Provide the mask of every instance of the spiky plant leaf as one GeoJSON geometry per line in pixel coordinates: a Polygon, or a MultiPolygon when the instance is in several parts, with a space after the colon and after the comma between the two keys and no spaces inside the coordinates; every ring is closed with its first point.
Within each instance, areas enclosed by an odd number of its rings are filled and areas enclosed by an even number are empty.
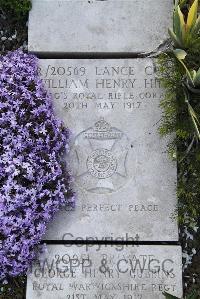
{"type": "Polygon", "coordinates": [[[168,32],[171,38],[175,45],[176,46],[180,47],[181,49],[182,45],[181,42],[178,38],[177,36],[172,29],[170,29],[169,27],[168,32]]]}
{"type": "Polygon", "coordinates": [[[200,85],[200,67],[199,70],[198,70],[194,79],[194,83],[195,87],[199,87],[200,85]]]}
{"type": "Polygon", "coordinates": [[[185,58],[187,54],[184,50],[180,49],[175,49],[173,52],[176,57],[182,65],[184,68],[186,72],[187,76],[190,81],[190,82],[195,88],[193,78],[190,72],[186,66],[183,61],[185,58]]]}
{"type": "Polygon", "coordinates": [[[176,34],[178,41],[179,39],[182,44],[182,41],[185,37],[185,26],[184,17],[181,11],[179,6],[175,7],[173,18],[173,30],[175,34],[175,36],[176,34]]]}
{"type": "Polygon", "coordinates": [[[180,34],[180,36],[183,42],[184,42],[186,35],[186,25],[184,20],[184,16],[180,8],[180,6],[178,6],[177,11],[178,9],[178,14],[180,25],[180,30],[179,28],[180,34]]]}
{"type": "Polygon", "coordinates": [[[197,115],[192,107],[189,103],[188,101],[188,110],[192,120],[196,133],[198,139],[200,140],[200,122],[197,115]]]}
{"type": "Polygon", "coordinates": [[[198,33],[200,30],[200,16],[198,16],[198,17],[195,24],[191,30],[191,33],[194,34],[198,34],[198,33]]]}
{"type": "Polygon", "coordinates": [[[187,21],[187,29],[190,30],[195,24],[197,20],[198,8],[198,0],[195,0],[189,11],[187,21]]]}
{"type": "Polygon", "coordinates": [[[196,77],[197,72],[194,70],[193,70],[189,73],[191,73],[191,76],[193,80],[193,83],[196,77]]]}
{"type": "Polygon", "coordinates": [[[180,7],[181,8],[187,4],[187,0],[177,0],[176,2],[178,3],[175,5],[179,5],[180,7]]]}

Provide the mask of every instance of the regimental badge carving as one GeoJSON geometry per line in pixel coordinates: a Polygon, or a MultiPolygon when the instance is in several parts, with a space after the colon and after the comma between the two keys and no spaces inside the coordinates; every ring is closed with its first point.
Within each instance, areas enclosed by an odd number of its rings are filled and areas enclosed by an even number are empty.
{"type": "Polygon", "coordinates": [[[89,192],[98,193],[108,193],[115,192],[126,184],[129,178],[127,167],[127,162],[129,151],[131,145],[128,137],[123,132],[116,128],[111,126],[104,118],[100,118],[100,120],[95,123],[94,126],[87,129],[76,136],[71,151],[71,157],[74,173],[76,183],[82,188],[83,188],[89,192]]]}
{"type": "Polygon", "coordinates": [[[88,172],[92,175],[100,179],[104,179],[110,177],[115,173],[117,166],[117,162],[116,158],[112,155],[112,152],[106,149],[98,149],[94,151],[93,151],[91,155],[88,157],[87,164],[88,172]]]}

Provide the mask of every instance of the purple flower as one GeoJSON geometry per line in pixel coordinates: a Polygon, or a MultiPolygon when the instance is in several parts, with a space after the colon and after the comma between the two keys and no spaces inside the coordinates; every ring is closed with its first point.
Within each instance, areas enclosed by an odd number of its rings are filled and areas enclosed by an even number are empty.
{"type": "Polygon", "coordinates": [[[36,256],[37,250],[36,246],[39,244],[45,232],[48,223],[62,206],[69,205],[74,206],[75,196],[71,188],[72,179],[66,168],[64,157],[65,152],[68,148],[69,132],[60,121],[55,118],[52,107],[52,99],[45,89],[37,73],[37,58],[31,54],[26,54],[18,50],[0,58],[0,110],[0,239],[3,243],[0,247],[0,279],[4,279],[9,276],[15,276],[26,273],[31,263],[36,256]]]}

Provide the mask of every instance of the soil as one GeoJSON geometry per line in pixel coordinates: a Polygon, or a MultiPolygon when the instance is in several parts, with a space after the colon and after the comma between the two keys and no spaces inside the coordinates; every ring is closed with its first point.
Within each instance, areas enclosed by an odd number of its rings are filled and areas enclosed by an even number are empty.
{"type": "Polygon", "coordinates": [[[0,7],[0,54],[4,54],[8,52],[9,51],[14,50],[20,47],[22,47],[26,52],[27,48],[28,31],[27,28],[27,20],[17,20],[9,13],[11,12],[4,12],[0,7]]]}
{"type": "MultiPolygon", "coordinates": [[[[184,291],[185,295],[189,295],[194,290],[196,290],[198,297],[196,298],[200,298],[200,234],[199,229],[190,230],[185,228],[181,228],[180,238],[183,251],[183,277],[184,291]]],[[[200,227],[200,219],[199,222],[198,227],[200,227]]]]}

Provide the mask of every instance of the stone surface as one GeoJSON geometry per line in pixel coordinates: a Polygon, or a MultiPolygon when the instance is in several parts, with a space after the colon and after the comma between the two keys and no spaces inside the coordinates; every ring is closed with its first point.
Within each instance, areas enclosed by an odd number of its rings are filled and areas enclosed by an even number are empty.
{"type": "Polygon", "coordinates": [[[90,247],[71,245],[69,248],[62,245],[49,245],[46,254],[40,257],[40,261],[34,265],[31,272],[28,276],[27,291],[26,299],[47,299],[139,299],[160,299],[165,298],[162,293],[166,291],[180,298],[182,297],[182,265],[181,248],[177,246],[146,246],[144,245],[139,247],[115,245],[90,245],[90,247]]]}
{"type": "Polygon", "coordinates": [[[40,60],[40,67],[41,75],[47,87],[52,94],[56,114],[72,131],[72,136],[69,160],[75,179],[75,188],[77,192],[77,204],[74,211],[68,211],[64,209],[58,213],[49,227],[45,238],[50,240],[57,239],[61,240],[86,239],[90,238],[103,240],[108,239],[114,239],[156,241],[178,241],[178,229],[176,220],[173,220],[173,214],[177,203],[175,191],[176,185],[176,166],[168,160],[166,149],[167,140],[161,139],[158,132],[158,128],[161,117],[161,112],[159,105],[163,92],[154,72],[155,67],[152,60],[148,59],[90,60],[46,60],[40,60]]]}
{"type": "Polygon", "coordinates": [[[157,0],[108,0],[104,1],[84,0],[32,0],[33,6],[30,16],[29,23],[29,51],[37,53],[110,53],[132,53],[151,52],[161,45],[168,37],[167,29],[170,25],[173,5],[173,0],[162,0],[162,4],[157,0]]]}

